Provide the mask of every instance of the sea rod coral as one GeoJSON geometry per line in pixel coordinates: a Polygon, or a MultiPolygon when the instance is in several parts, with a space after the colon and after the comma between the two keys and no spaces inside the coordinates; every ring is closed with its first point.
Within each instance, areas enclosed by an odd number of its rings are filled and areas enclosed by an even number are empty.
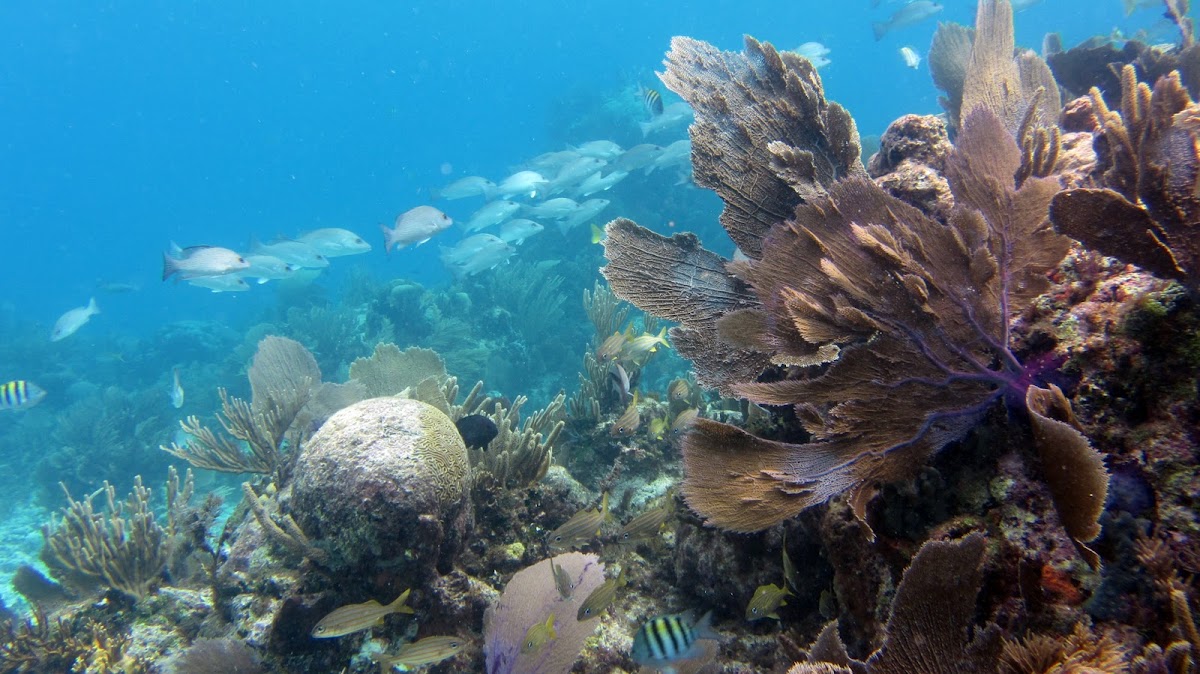
{"type": "MultiPolygon", "coordinates": [[[[1024,366],[1010,348],[1010,321],[1048,286],[1046,275],[1066,254],[1070,240],[1050,229],[1046,213],[1059,185],[1053,178],[1028,177],[1016,188],[1023,155],[1005,121],[985,103],[966,112],[954,152],[948,158],[945,173],[956,203],[945,225],[895,198],[853,171],[823,184],[824,192],[805,189],[804,201],[770,227],[746,262],[728,262],[700,248],[693,236],[660,237],[624,219],[608,224],[606,275],[615,292],[643,309],[683,323],[675,333],[693,348],[699,381],[759,404],[792,406],[812,441],[796,444],[758,438],[732,426],[701,418],[683,438],[686,475],[682,491],[689,505],[711,524],[738,531],[760,530],[847,491],[860,520],[877,484],[908,478],[934,453],[963,436],[1002,398],[1023,414],[1038,371],[1024,366]]],[[[1070,502],[1085,507],[1084,524],[1068,531],[1078,542],[1093,538],[1106,484],[1103,463],[1078,432],[1059,420],[1070,442],[1061,461],[1101,476],[1070,502]]],[[[787,109],[761,81],[796,79],[791,62],[771,56],[773,48],[747,40],[748,60],[783,70],[770,76],[745,76],[739,90],[753,92],[763,116],[787,109]]],[[[687,82],[690,70],[710,67],[693,44],[676,41],[667,61],[666,83],[687,82]]],[[[769,148],[776,142],[759,127],[713,130],[696,125],[692,136],[714,132],[769,148]]],[[[678,92],[697,107],[697,120],[705,119],[707,99],[684,87],[678,92]]],[[[781,181],[794,179],[784,166],[770,163],[781,181]]],[[[737,77],[749,72],[746,67],[726,69],[737,77]]],[[[796,115],[795,124],[804,124],[812,115],[796,115]]]]}

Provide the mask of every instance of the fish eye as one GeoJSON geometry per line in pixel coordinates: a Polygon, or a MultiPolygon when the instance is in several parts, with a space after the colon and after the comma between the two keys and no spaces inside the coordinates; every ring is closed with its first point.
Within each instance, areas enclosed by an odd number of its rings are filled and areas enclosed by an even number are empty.
{"type": "Polygon", "coordinates": [[[587,615],[591,615],[592,611],[592,609],[591,608],[588,608],[584,609],[584,614],[587,615]]]}
{"type": "Polygon", "coordinates": [[[240,263],[244,263],[247,261],[242,257],[238,257],[237,260],[240,263]]]}
{"type": "Polygon", "coordinates": [[[318,625],[315,629],[317,632],[322,633],[327,629],[323,626],[318,625]]]}
{"type": "Polygon", "coordinates": [[[461,646],[459,642],[455,641],[451,642],[450,642],[449,646],[454,649],[457,649],[461,646]]]}

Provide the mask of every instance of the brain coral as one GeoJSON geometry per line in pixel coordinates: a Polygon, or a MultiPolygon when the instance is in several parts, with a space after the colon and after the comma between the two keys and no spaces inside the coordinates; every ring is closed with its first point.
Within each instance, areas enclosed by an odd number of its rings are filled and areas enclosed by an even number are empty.
{"type": "Polygon", "coordinates": [[[469,491],[470,477],[467,450],[451,419],[434,407],[416,400],[385,397],[365,400],[335,413],[304,447],[296,462],[291,509],[307,534],[331,551],[334,567],[347,568],[377,563],[396,564],[416,582],[418,577],[435,572],[438,567],[448,570],[450,560],[458,551],[471,522],[469,491]]]}

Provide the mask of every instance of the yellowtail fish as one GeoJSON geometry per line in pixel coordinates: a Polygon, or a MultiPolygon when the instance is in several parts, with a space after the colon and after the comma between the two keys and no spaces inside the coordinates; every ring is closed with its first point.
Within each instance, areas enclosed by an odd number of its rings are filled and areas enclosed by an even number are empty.
{"type": "Polygon", "coordinates": [[[663,327],[657,335],[646,333],[626,341],[621,353],[622,359],[639,362],[647,357],[651,353],[656,352],[659,346],[670,348],[665,338],[668,329],[663,327]]]}
{"type": "Polygon", "coordinates": [[[17,411],[29,409],[42,401],[47,396],[47,392],[32,382],[25,380],[14,380],[0,385],[0,410],[12,410],[17,411]]]}
{"type": "Polygon", "coordinates": [[[640,425],[640,414],[638,408],[638,393],[635,392],[632,399],[624,412],[619,416],[610,429],[610,434],[619,437],[627,437],[633,435],[637,430],[640,425]]]}
{"type": "Polygon", "coordinates": [[[539,623],[535,624],[529,628],[522,643],[521,652],[524,654],[536,652],[542,648],[545,644],[552,640],[557,638],[557,634],[554,628],[555,615],[551,614],[544,623],[539,623]]]}
{"type": "Polygon", "coordinates": [[[173,382],[169,392],[169,398],[174,408],[179,409],[184,405],[185,394],[180,382],[179,367],[173,369],[173,382]]]}
{"type": "Polygon", "coordinates": [[[639,87],[639,92],[641,96],[643,104],[647,112],[653,117],[657,117],[663,113],[663,104],[661,95],[656,89],[650,88],[639,87]]]}
{"type": "Polygon", "coordinates": [[[597,350],[596,355],[597,360],[602,363],[614,360],[621,352],[625,344],[626,336],[619,332],[614,332],[612,335],[605,339],[597,350]]]}
{"type": "Polygon", "coordinates": [[[680,412],[672,422],[671,427],[672,433],[678,435],[683,433],[691,426],[698,416],[698,409],[694,408],[690,408],[680,412]]]}
{"type": "Polygon", "coordinates": [[[602,495],[601,505],[598,509],[582,510],[578,512],[565,523],[553,531],[548,538],[548,545],[550,549],[555,551],[569,549],[587,542],[599,535],[601,526],[608,515],[608,492],[602,495]]]}
{"type": "Polygon", "coordinates": [[[661,669],[666,665],[697,657],[703,652],[695,643],[701,639],[720,639],[711,627],[711,611],[693,624],[688,614],[669,615],[652,619],[641,626],[635,635],[632,650],[633,659],[639,664],[652,666],[661,669]]]}
{"type": "Polygon", "coordinates": [[[751,621],[767,618],[779,619],[777,611],[779,607],[787,605],[785,599],[792,592],[786,587],[781,587],[774,584],[766,584],[758,587],[747,606],[745,614],[746,620],[751,621]]]}
{"type": "Polygon", "coordinates": [[[623,526],[618,535],[618,540],[622,542],[632,541],[656,536],[663,525],[674,511],[674,491],[669,491],[659,505],[636,516],[623,526]]]}
{"type": "Polygon", "coordinates": [[[569,572],[554,563],[553,558],[550,558],[550,564],[555,584],[561,598],[565,600],[570,598],[574,588],[574,584],[571,579],[569,572]]]}
{"type": "Polygon", "coordinates": [[[690,385],[686,379],[677,379],[672,381],[668,388],[668,396],[670,400],[682,400],[686,398],[690,395],[691,389],[690,385]]]}
{"type": "Polygon", "coordinates": [[[616,577],[607,579],[584,600],[577,612],[577,621],[581,622],[599,616],[614,600],[616,591],[626,585],[624,569],[616,577]]]}
{"type": "Polygon", "coordinates": [[[398,665],[410,667],[436,663],[452,657],[461,652],[465,645],[465,641],[457,636],[431,636],[403,645],[396,655],[390,656],[383,655],[376,658],[384,672],[398,665]]]}
{"type": "Polygon", "coordinates": [[[342,636],[380,624],[383,618],[393,613],[414,614],[413,609],[405,604],[412,590],[408,588],[396,600],[385,606],[374,600],[363,603],[346,605],[335,610],[320,620],[310,634],[315,638],[332,638],[342,636]]]}

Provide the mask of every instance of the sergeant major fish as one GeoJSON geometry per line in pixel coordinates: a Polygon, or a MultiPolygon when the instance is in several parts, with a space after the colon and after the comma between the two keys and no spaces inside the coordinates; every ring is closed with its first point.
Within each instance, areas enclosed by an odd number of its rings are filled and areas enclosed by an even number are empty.
{"type": "Polygon", "coordinates": [[[641,626],[635,635],[632,650],[633,659],[639,664],[661,669],[700,657],[703,652],[696,642],[702,639],[717,639],[721,638],[711,629],[711,611],[694,624],[688,613],[653,618],[641,626]]]}
{"type": "Polygon", "coordinates": [[[454,222],[449,216],[436,208],[429,206],[418,206],[397,216],[393,227],[389,229],[386,225],[380,225],[385,238],[385,251],[389,253],[395,248],[403,248],[409,245],[419,245],[424,243],[435,235],[451,226],[454,222]]]}
{"type": "Polygon", "coordinates": [[[380,624],[384,617],[393,613],[414,614],[413,609],[406,605],[411,589],[406,589],[396,600],[385,606],[374,600],[363,603],[346,605],[335,610],[324,617],[313,627],[311,634],[314,638],[330,638],[342,636],[380,624]]]}
{"type": "Polygon", "coordinates": [[[50,341],[56,342],[66,338],[73,334],[89,321],[92,316],[100,313],[94,298],[90,298],[88,306],[71,309],[62,314],[57,320],[50,334],[50,341]]]}
{"type": "Polygon", "coordinates": [[[8,410],[19,411],[28,409],[40,403],[47,395],[46,391],[32,382],[25,380],[14,380],[0,385],[0,410],[8,410]]]}
{"type": "Polygon", "coordinates": [[[550,533],[547,539],[548,547],[554,551],[565,550],[588,542],[598,536],[602,525],[609,513],[608,505],[609,501],[608,493],[604,492],[599,509],[580,510],[565,523],[550,533]]]}

